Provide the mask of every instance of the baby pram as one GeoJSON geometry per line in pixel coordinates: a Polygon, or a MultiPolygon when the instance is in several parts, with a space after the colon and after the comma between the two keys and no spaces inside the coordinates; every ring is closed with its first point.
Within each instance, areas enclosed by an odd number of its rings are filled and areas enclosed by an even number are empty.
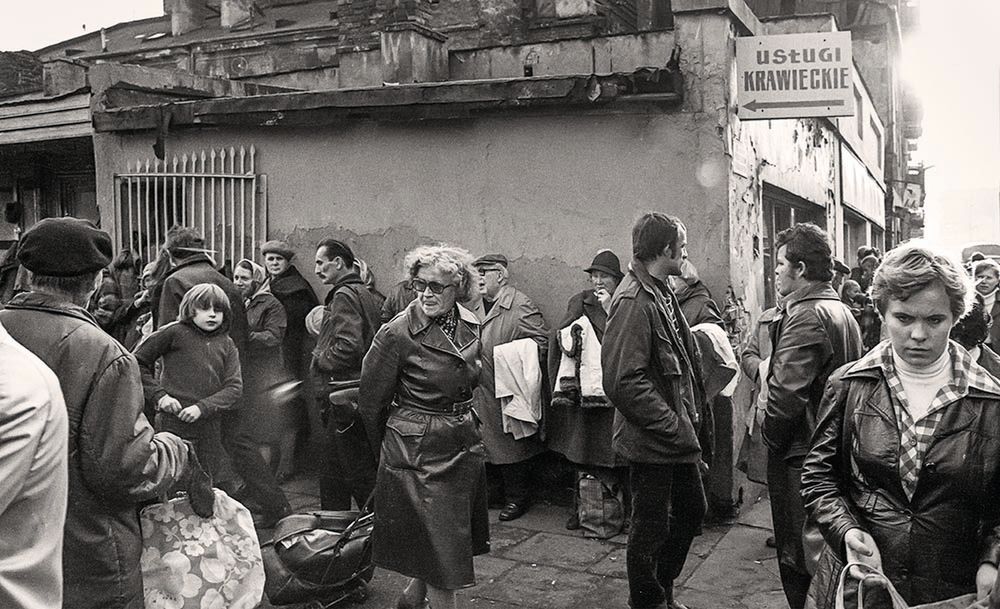
{"type": "Polygon", "coordinates": [[[265,592],[273,605],[295,605],[304,609],[329,609],[342,603],[362,603],[368,596],[368,583],[372,578],[374,570],[371,560],[371,535],[374,517],[366,508],[360,511],[318,511],[291,515],[279,521],[274,530],[274,538],[261,546],[266,577],[265,592]]]}

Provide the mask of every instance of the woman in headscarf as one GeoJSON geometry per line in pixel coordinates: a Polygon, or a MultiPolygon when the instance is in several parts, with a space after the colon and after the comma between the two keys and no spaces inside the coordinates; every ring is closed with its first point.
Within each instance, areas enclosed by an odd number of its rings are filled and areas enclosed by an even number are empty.
{"type": "MultiPolygon", "coordinates": [[[[293,431],[293,421],[289,411],[289,404],[284,403],[282,387],[289,382],[290,376],[286,370],[280,348],[286,331],[286,315],[281,303],[270,293],[264,268],[248,259],[242,259],[235,265],[233,282],[244,298],[249,332],[249,339],[243,363],[243,402],[239,411],[240,426],[246,426],[249,436],[261,445],[272,446],[293,431]]],[[[261,527],[266,528],[291,511],[288,503],[274,478],[270,478],[261,484],[265,491],[259,493],[264,510],[261,527]]],[[[271,469],[264,468],[269,475],[271,469]]]]}
{"type": "MultiPolygon", "coordinates": [[[[295,253],[284,241],[273,240],[264,243],[261,248],[271,294],[278,299],[285,311],[287,325],[281,347],[286,370],[293,378],[301,383],[300,388],[307,387],[310,379],[311,352],[315,341],[306,331],[305,317],[319,302],[311,286],[292,263],[295,253]]],[[[302,390],[289,410],[296,412],[295,431],[306,429],[307,417],[315,420],[308,420],[308,429],[323,429],[317,410],[307,406],[313,403],[311,390],[302,390]]],[[[295,434],[283,437],[277,474],[279,479],[287,478],[292,474],[294,467],[295,434]]]]}

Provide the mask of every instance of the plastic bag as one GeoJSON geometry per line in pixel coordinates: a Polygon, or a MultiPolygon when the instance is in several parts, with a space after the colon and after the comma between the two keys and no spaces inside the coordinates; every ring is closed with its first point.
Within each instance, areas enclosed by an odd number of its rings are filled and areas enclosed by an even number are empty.
{"type": "Polygon", "coordinates": [[[186,496],[145,507],[139,512],[143,542],[141,565],[146,609],[252,609],[260,603],[264,593],[265,576],[259,543],[251,514],[248,509],[218,489],[214,489],[215,494],[214,515],[206,520],[195,514],[186,496]]]}

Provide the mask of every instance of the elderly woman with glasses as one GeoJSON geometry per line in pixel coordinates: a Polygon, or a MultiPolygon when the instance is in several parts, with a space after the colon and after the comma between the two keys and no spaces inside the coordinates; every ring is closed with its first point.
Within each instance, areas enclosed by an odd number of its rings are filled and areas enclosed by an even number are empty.
{"type": "Polygon", "coordinates": [[[380,328],[363,362],[359,406],[372,447],[382,447],[375,491],[376,520],[373,536],[373,563],[412,578],[397,603],[398,608],[423,608],[429,603],[436,609],[455,609],[455,590],[474,585],[473,556],[489,551],[488,517],[485,478],[485,450],[473,408],[473,392],[479,380],[480,334],[478,318],[457,303],[476,287],[470,254],[459,248],[440,245],[419,247],[407,255],[405,262],[417,297],[402,312],[380,328]]]}
{"type": "Polygon", "coordinates": [[[873,277],[872,294],[890,337],[854,363],[843,366],[830,377],[819,411],[811,449],[804,462],[801,486],[807,509],[829,544],[809,592],[819,608],[835,606],[837,562],[863,563],[882,572],[910,605],[930,603],[970,593],[985,598],[996,578],[1000,543],[1000,384],[960,346],[949,339],[949,331],[965,311],[972,290],[964,270],[941,254],[921,245],[905,244],[890,252],[873,277]]]}

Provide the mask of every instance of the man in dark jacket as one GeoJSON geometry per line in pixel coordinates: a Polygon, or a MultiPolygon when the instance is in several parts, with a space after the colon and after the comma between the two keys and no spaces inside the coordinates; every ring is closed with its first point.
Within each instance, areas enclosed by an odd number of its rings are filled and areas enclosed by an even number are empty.
{"type": "Polygon", "coordinates": [[[603,387],[617,411],[613,441],[614,449],[629,462],[633,512],[626,559],[632,609],[683,609],[673,596],[673,582],[680,574],[693,539],[699,529],[706,510],[706,501],[700,475],[701,451],[698,439],[700,391],[697,375],[696,346],[676,298],[667,283],[668,277],[681,274],[681,265],[686,256],[686,227],[676,218],[650,211],[637,221],[632,231],[633,259],[629,271],[613,295],[602,349],[603,387]]]}
{"type": "Polygon", "coordinates": [[[0,321],[13,338],[44,361],[59,379],[69,419],[69,488],[63,547],[64,605],[76,609],[143,609],[143,593],[140,565],[142,548],[137,505],[166,493],[187,473],[188,447],[179,437],[168,433],[154,433],[143,413],[143,391],[137,360],[101,329],[84,308],[96,286],[102,270],[110,261],[112,249],[110,237],[87,221],[68,218],[49,218],[38,223],[23,236],[18,261],[30,271],[30,291],[15,296],[0,314],[0,321]]]}
{"type": "Polygon", "coordinates": [[[369,445],[363,424],[353,409],[329,405],[330,384],[360,380],[362,362],[380,325],[380,304],[355,270],[353,252],[346,244],[334,239],[326,239],[318,244],[315,271],[323,283],[333,286],[326,298],[324,316],[313,357],[313,368],[319,378],[317,396],[321,406],[327,413],[328,462],[321,480],[321,506],[328,510],[346,510],[351,508],[351,497],[361,507],[374,489],[377,455],[369,445]]]}
{"type": "Polygon", "coordinates": [[[229,299],[232,312],[232,316],[229,333],[242,356],[245,350],[248,338],[248,328],[242,296],[230,280],[217,270],[212,260],[208,257],[203,238],[196,229],[186,227],[174,226],[168,233],[165,247],[171,263],[171,269],[164,278],[158,304],[155,324],[157,328],[177,320],[181,299],[190,288],[200,283],[212,283],[223,289],[229,299]]]}
{"type": "Polygon", "coordinates": [[[800,224],[779,233],[776,242],[775,286],[784,301],[781,321],[771,326],[773,349],[767,385],[767,401],[762,429],[763,439],[768,449],[768,484],[781,580],[790,609],[803,609],[811,578],[806,568],[807,551],[803,546],[803,529],[806,519],[800,488],[802,466],[816,423],[816,415],[828,377],[835,369],[860,357],[864,353],[860,331],[849,308],[841,302],[831,285],[833,261],[827,234],[814,224],[800,224]]]}

